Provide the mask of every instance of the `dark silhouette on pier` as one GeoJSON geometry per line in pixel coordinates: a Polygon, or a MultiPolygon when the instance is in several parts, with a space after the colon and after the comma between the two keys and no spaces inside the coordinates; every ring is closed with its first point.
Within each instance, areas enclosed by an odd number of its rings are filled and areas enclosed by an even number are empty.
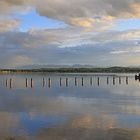
{"type": "Polygon", "coordinates": [[[140,80],[140,72],[139,75],[135,75],[135,80],[140,80]]]}

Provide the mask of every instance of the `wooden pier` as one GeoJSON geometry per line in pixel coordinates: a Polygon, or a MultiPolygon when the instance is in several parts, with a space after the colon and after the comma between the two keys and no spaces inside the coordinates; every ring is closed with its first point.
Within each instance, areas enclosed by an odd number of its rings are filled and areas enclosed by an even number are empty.
{"type": "MultiPolygon", "coordinates": [[[[113,85],[111,86],[122,85],[129,85],[129,81],[130,77],[126,76],[114,76],[116,75],[108,76],[86,76],[80,75],[82,76],[76,76],[78,77],[72,76],[62,76],[54,78],[50,77],[43,77],[38,81],[37,79],[33,78],[32,77],[23,79],[23,87],[26,88],[34,88],[39,85],[43,88],[59,87],[74,87],[72,86],[78,87],[82,86],[83,87],[89,87],[89,86],[93,87],[98,86],[96,87],[103,86],[108,86],[113,85]],[[40,85],[39,83],[37,82],[40,82],[41,81],[40,85]]],[[[6,88],[13,89],[18,85],[18,80],[17,80],[13,78],[8,78],[6,77],[4,81],[4,84],[6,88]]],[[[135,75],[133,80],[139,81],[140,83],[140,73],[139,75],[135,75]]],[[[20,82],[22,82],[21,80],[20,82]]]]}

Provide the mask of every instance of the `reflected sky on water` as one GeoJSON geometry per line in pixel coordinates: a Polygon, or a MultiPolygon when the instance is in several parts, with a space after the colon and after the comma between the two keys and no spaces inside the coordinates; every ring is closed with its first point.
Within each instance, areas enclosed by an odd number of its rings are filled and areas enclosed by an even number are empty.
{"type": "Polygon", "coordinates": [[[35,139],[40,140],[64,140],[62,139],[71,140],[78,140],[76,139],[85,140],[115,140],[119,139],[126,140],[135,140],[140,139],[140,81],[135,81],[134,74],[95,74],[97,75],[89,74],[50,74],[46,75],[40,74],[30,74],[26,75],[22,74],[23,75],[0,75],[0,139],[4,139],[6,140],[11,138],[25,140],[35,139]],[[10,85],[10,79],[12,79],[11,86],[10,85]],[[32,79],[32,87],[31,84],[31,77],[32,79]],[[27,83],[25,82],[27,77],[27,83]]]}

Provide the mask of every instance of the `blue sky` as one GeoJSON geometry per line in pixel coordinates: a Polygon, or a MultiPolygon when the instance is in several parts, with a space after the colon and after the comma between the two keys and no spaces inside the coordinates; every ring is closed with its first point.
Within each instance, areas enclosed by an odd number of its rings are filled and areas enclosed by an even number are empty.
{"type": "Polygon", "coordinates": [[[138,29],[140,29],[140,19],[121,19],[123,20],[118,20],[116,24],[116,30],[122,30],[120,31],[125,30],[138,29]]]}
{"type": "Polygon", "coordinates": [[[21,23],[19,29],[20,27],[20,30],[25,32],[33,28],[42,29],[52,29],[65,28],[67,26],[63,21],[59,21],[54,19],[51,19],[47,17],[40,16],[35,10],[34,8],[34,10],[30,10],[28,13],[24,14],[17,13],[13,16],[16,18],[21,20],[21,23]]]}
{"type": "Polygon", "coordinates": [[[98,66],[138,66],[140,62],[140,0],[117,0],[108,0],[104,1],[100,0],[90,0],[86,1],[80,0],[72,0],[68,2],[65,0],[56,0],[58,1],[46,0],[41,1],[31,0],[26,1],[22,0],[2,0],[0,3],[0,67],[5,68],[3,67],[9,68],[18,67],[26,65],[37,65],[58,64],[62,65],[67,64],[71,65],[76,64],[88,64],[98,66]]]}

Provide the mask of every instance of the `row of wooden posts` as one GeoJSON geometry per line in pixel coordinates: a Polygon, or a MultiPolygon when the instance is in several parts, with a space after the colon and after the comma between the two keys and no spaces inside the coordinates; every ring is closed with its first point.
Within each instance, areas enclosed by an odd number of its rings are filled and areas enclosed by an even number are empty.
{"type": "MultiPolygon", "coordinates": [[[[33,88],[34,82],[32,78],[28,79],[26,78],[25,82],[25,86],[26,88],[28,87],[33,88]]],[[[47,80],[44,78],[42,80],[42,87],[44,87],[47,85],[45,84],[48,83],[48,87],[50,88],[52,84],[52,82],[51,78],[48,78],[48,82],[45,81],[47,80]]],[[[7,88],[10,87],[10,90],[13,86],[13,79],[6,79],[6,86],[7,88]]],[[[65,78],[65,85],[67,88],[69,84],[69,79],[67,78],[65,78]]],[[[79,78],[75,77],[74,80],[74,85],[76,86],[78,85],[78,81],[77,79],[79,78]]],[[[63,87],[63,83],[62,81],[64,78],[60,77],[59,83],[61,87],[62,85],[63,87]]],[[[93,77],[90,77],[89,81],[91,86],[92,84],[93,86],[93,77]]],[[[100,77],[97,77],[97,84],[99,87],[100,83],[100,77]]],[[[84,86],[84,79],[82,76],[81,81],[81,85],[84,86]]],[[[116,82],[116,77],[113,77],[113,82],[112,80],[113,84],[114,86],[116,82]]],[[[119,84],[123,83],[122,82],[122,80],[120,76],[119,78],[119,84]]],[[[128,77],[126,77],[126,85],[128,85],[128,77]]],[[[107,86],[109,83],[109,77],[107,77],[107,86]]]]}

